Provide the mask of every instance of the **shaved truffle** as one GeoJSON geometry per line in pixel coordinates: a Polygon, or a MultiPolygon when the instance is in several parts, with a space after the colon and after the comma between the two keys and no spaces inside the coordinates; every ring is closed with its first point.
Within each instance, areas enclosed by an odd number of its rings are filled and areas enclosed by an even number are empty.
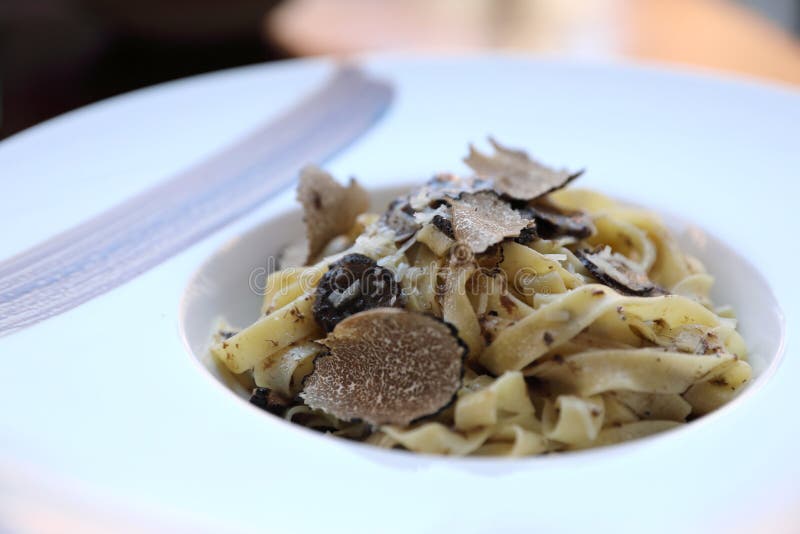
{"type": "Polygon", "coordinates": [[[466,347],[448,324],[431,316],[390,308],[381,308],[356,314],[342,321],[321,343],[328,348],[328,352],[317,357],[313,372],[306,378],[301,396],[309,407],[325,411],[345,421],[362,420],[374,425],[392,424],[404,426],[422,417],[434,414],[451,404],[461,385],[466,347]]]}
{"type": "Polygon", "coordinates": [[[420,225],[415,219],[413,209],[405,198],[398,198],[392,202],[387,210],[381,218],[381,222],[395,233],[395,239],[398,241],[403,241],[409,238],[419,229],[420,225]]]}
{"type": "Polygon", "coordinates": [[[457,198],[459,194],[466,192],[474,193],[475,192],[492,190],[492,182],[479,177],[471,176],[464,177],[449,173],[441,173],[436,175],[428,181],[425,187],[432,191],[438,192],[450,198],[457,198]]]}
{"type": "Polygon", "coordinates": [[[352,178],[348,187],[344,187],[334,180],[331,175],[316,167],[310,166],[302,169],[297,192],[297,198],[303,206],[308,248],[305,264],[318,255],[332,238],[345,233],[354,225],[357,216],[369,208],[369,199],[365,190],[352,178]]]}
{"type": "Polygon", "coordinates": [[[559,237],[570,236],[580,239],[587,238],[595,233],[596,229],[590,217],[584,212],[577,210],[564,210],[552,203],[545,197],[522,209],[521,214],[535,220],[538,236],[544,239],[554,239],[559,237]]]}
{"type": "Polygon", "coordinates": [[[491,156],[481,153],[470,145],[469,154],[463,161],[480,176],[492,179],[494,188],[497,192],[519,200],[530,200],[540,197],[563,187],[582,174],[582,171],[572,172],[564,169],[556,170],[530,158],[526,152],[507,148],[490,138],[489,140],[495,150],[495,154],[491,156]]]}
{"type": "Polygon", "coordinates": [[[428,207],[435,208],[444,203],[449,203],[449,199],[454,199],[463,193],[472,193],[480,191],[492,191],[492,181],[477,177],[462,177],[449,173],[442,173],[434,176],[423,186],[412,191],[409,195],[409,203],[415,210],[420,211],[428,207]]]}
{"type": "Polygon", "coordinates": [[[482,253],[489,247],[500,242],[507,237],[516,237],[530,223],[506,202],[502,201],[494,192],[482,191],[475,193],[464,193],[456,200],[452,200],[452,221],[453,233],[457,241],[464,243],[475,253],[482,253]]]}
{"type": "Polygon", "coordinates": [[[291,405],[291,401],[276,391],[261,387],[256,387],[252,392],[250,399],[250,403],[264,410],[276,415],[282,416],[286,409],[291,405]]]}
{"type": "Polygon", "coordinates": [[[526,227],[521,230],[519,236],[513,239],[516,242],[525,245],[529,244],[535,240],[539,237],[535,220],[529,223],[526,227]]]}
{"type": "Polygon", "coordinates": [[[664,294],[664,290],[655,285],[644,272],[640,270],[626,257],[612,252],[609,246],[595,251],[583,250],[575,252],[577,257],[590,273],[600,282],[624,294],[636,296],[648,296],[664,294]]]}
{"type": "Polygon", "coordinates": [[[540,211],[536,211],[535,216],[539,236],[545,239],[554,239],[559,237],[570,236],[580,239],[586,238],[595,233],[595,228],[590,218],[585,214],[581,212],[576,212],[565,214],[554,212],[540,211]]]}
{"type": "Polygon", "coordinates": [[[349,254],[329,266],[329,270],[324,274],[317,286],[315,300],[312,309],[315,320],[326,332],[330,332],[343,319],[359,312],[378,307],[402,307],[404,301],[401,294],[401,289],[390,270],[380,266],[372,259],[361,254],[349,254]]]}
{"type": "Polygon", "coordinates": [[[432,218],[431,222],[438,230],[451,239],[455,239],[452,223],[449,219],[437,214],[432,218]]]}

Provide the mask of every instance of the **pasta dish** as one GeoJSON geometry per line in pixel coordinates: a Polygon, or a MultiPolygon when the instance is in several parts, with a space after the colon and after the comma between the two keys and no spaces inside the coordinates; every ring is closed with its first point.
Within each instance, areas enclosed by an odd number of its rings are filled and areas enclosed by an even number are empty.
{"type": "Polygon", "coordinates": [[[370,213],[367,193],[353,180],[345,187],[319,168],[307,167],[301,174],[297,195],[305,213],[306,239],[286,247],[264,285],[262,315],[242,330],[222,324],[211,348],[213,356],[253,392],[250,402],[284,419],[326,433],[383,447],[435,454],[524,456],[610,445],[667,430],[713,411],[733,398],[751,376],[745,344],[737,329],[732,309],[710,302],[712,279],[699,260],[682,252],[658,216],[591,191],[568,187],[582,173],[549,168],[523,152],[492,141],[492,154],[471,148],[464,161],[471,170],[468,175],[440,174],[391,203],[383,213],[370,213]]]}

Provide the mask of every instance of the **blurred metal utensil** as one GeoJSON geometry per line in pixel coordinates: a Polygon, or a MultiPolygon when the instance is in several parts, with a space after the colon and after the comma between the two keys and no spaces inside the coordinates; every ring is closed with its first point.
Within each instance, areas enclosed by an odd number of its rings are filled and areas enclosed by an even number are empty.
{"type": "Polygon", "coordinates": [[[388,83],[371,78],[354,66],[338,68],[325,85],[281,116],[256,130],[215,155],[159,185],[0,264],[0,336],[6,335],[68,310],[120,285],[162,262],[251,210],[293,182],[302,166],[310,162],[320,164],[342,150],[376,123],[392,101],[393,89],[388,83]]]}

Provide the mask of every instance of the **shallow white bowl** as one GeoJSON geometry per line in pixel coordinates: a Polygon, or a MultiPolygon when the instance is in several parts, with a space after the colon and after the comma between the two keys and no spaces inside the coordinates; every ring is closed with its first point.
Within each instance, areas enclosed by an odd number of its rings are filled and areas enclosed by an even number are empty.
{"type": "MultiPolygon", "coordinates": [[[[247,326],[259,317],[262,297],[253,283],[256,275],[262,277],[265,266],[274,264],[281,250],[302,237],[304,230],[301,210],[297,207],[270,219],[224,245],[205,261],[188,283],[181,304],[179,317],[182,336],[190,356],[209,374],[232,393],[246,401],[251,394],[209,352],[212,336],[222,319],[237,327],[247,326]]],[[[662,218],[673,233],[684,251],[700,259],[715,279],[711,299],[718,304],[729,304],[737,311],[739,330],[748,345],[749,361],[753,368],[753,379],[734,400],[711,414],[671,431],[648,437],[645,441],[656,439],[680,439],[680,432],[690,431],[718,415],[731,412],[766,383],[776,370],[784,353],[785,341],[785,321],[779,305],[767,281],[748,261],[720,240],[698,226],[672,215],[663,214],[662,218]]],[[[380,188],[371,191],[371,210],[380,213],[395,198],[407,192],[413,185],[380,188]]],[[[299,427],[263,411],[264,424],[273,425],[276,436],[299,427]]],[[[340,440],[308,431],[308,439],[319,439],[319,447],[327,446],[330,440],[340,440]]],[[[607,450],[589,450],[581,453],[602,456],[607,450]]],[[[464,459],[486,463],[486,457],[464,459]]],[[[552,460],[557,455],[547,455],[542,461],[552,460]]],[[[405,455],[409,453],[392,451],[389,453],[405,455]]],[[[362,446],[346,441],[360,450],[362,446]]],[[[440,458],[444,463],[454,458],[440,458]]]]}

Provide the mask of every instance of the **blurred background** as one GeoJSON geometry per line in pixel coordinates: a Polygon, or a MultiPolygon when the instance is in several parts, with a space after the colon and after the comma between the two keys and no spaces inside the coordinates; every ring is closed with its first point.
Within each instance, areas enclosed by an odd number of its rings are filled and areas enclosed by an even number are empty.
{"type": "Polygon", "coordinates": [[[687,64],[800,85],[800,0],[280,0],[0,0],[0,139],[63,112],[126,91],[185,76],[240,65],[309,55],[374,50],[452,51],[498,49],[562,56],[600,58],[619,57],[687,64]]]}

